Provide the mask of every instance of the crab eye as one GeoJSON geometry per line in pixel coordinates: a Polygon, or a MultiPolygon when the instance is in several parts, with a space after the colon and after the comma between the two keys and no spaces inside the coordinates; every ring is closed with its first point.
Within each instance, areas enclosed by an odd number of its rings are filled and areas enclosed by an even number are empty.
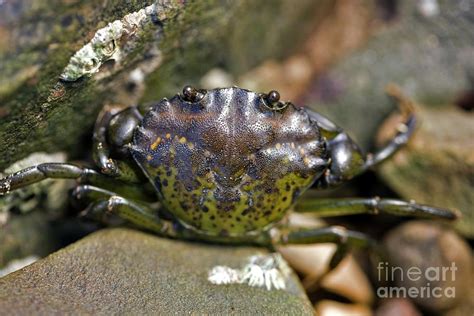
{"type": "Polygon", "coordinates": [[[273,90],[267,94],[267,101],[272,104],[277,103],[280,99],[280,95],[277,91],[273,90]]]}
{"type": "Polygon", "coordinates": [[[265,106],[272,110],[278,111],[282,110],[288,106],[288,103],[282,102],[280,102],[280,95],[278,91],[272,90],[266,94],[262,94],[261,96],[264,102],[265,106]]]}
{"type": "Polygon", "coordinates": [[[198,102],[203,99],[206,93],[206,90],[199,90],[189,85],[184,87],[182,92],[183,96],[183,100],[189,102],[198,102]]]}

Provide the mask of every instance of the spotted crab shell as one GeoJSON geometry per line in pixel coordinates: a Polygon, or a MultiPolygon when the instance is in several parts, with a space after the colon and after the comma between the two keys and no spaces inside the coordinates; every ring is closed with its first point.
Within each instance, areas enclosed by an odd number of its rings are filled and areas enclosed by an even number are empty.
{"type": "Polygon", "coordinates": [[[281,219],[297,197],[307,189],[322,172],[327,163],[327,157],[319,129],[309,118],[305,111],[290,104],[283,109],[275,110],[268,107],[261,95],[242,89],[234,87],[208,91],[199,102],[186,102],[181,95],[176,95],[171,100],[164,99],[152,107],[136,130],[131,151],[134,158],[156,189],[163,204],[183,225],[209,235],[238,236],[265,229],[281,219]]]}

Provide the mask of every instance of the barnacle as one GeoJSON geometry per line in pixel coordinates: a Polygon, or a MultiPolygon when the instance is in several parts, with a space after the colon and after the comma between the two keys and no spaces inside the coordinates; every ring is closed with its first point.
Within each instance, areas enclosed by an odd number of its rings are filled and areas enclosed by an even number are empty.
{"type": "Polygon", "coordinates": [[[277,290],[286,288],[286,284],[285,281],[290,272],[288,265],[278,253],[274,253],[269,255],[257,255],[249,257],[247,264],[241,269],[235,269],[225,266],[216,266],[209,272],[208,281],[214,284],[247,284],[252,287],[263,287],[269,290],[275,289],[277,290]]]}
{"type": "Polygon", "coordinates": [[[68,64],[60,75],[60,79],[64,81],[75,81],[84,76],[90,76],[99,71],[102,64],[109,60],[114,60],[119,63],[130,50],[126,49],[139,41],[141,33],[146,25],[153,23],[157,18],[162,20],[166,18],[168,12],[175,7],[174,2],[169,0],[157,1],[153,4],[138,11],[127,14],[123,18],[113,21],[106,26],[98,30],[90,41],[75,53],[70,59],[68,64]]]}

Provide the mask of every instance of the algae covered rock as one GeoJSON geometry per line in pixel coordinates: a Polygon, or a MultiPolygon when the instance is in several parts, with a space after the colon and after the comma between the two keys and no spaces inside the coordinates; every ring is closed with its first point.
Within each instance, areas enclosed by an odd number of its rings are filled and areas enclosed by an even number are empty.
{"type": "Polygon", "coordinates": [[[246,262],[247,257],[268,252],[264,249],[247,247],[226,247],[162,239],[145,233],[126,229],[110,229],[95,233],[21,270],[0,279],[0,310],[5,313],[14,313],[27,314],[34,313],[49,314],[53,313],[120,314],[186,314],[190,313],[215,314],[278,314],[313,315],[312,307],[294,274],[290,274],[286,282],[286,290],[269,290],[242,284],[215,285],[208,282],[208,272],[217,265],[237,267],[246,262]]]}

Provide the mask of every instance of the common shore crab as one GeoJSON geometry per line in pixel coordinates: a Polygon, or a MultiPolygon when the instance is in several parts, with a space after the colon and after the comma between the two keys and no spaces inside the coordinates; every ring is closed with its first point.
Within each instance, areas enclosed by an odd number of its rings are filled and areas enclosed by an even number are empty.
{"type": "MultiPolygon", "coordinates": [[[[182,93],[151,105],[142,114],[137,107],[119,109],[112,107],[103,110],[96,123],[93,138],[93,155],[97,170],[66,163],[45,163],[27,168],[0,180],[0,196],[47,178],[77,179],[78,185],[73,191],[74,199],[85,202],[87,216],[99,219],[111,212],[141,228],[166,237],[222,243],[249,243],[270,247],[274,245],[329,242],[338,244],[341,250],[335,261],[349,246],[364,247],[372,243],[364,234],[337,226],[312,229],[286,227],[283,220],[288,210],[309,187],[324,188],[337,186],[385,160],[407,142],[415,127],[415,116],[410,112],[397,133],[384,147],[372,154],[365,155],[356,143],[339,127],[323,116],[309,109],[295,106],[289,102],[282,102],[278,92],[256,93],[236,87],[216,89],[206,91],[187,86],[182,93]],[[157,199],[161,207],[155,207],[157,199]]],[[[398,215],[453,219],[457,216],[450,210],[393,199],[374,198],[324,199],[312,201],[310,212],[323,216],[332,216],[367,213],[386,213],[398,215]]]]}

